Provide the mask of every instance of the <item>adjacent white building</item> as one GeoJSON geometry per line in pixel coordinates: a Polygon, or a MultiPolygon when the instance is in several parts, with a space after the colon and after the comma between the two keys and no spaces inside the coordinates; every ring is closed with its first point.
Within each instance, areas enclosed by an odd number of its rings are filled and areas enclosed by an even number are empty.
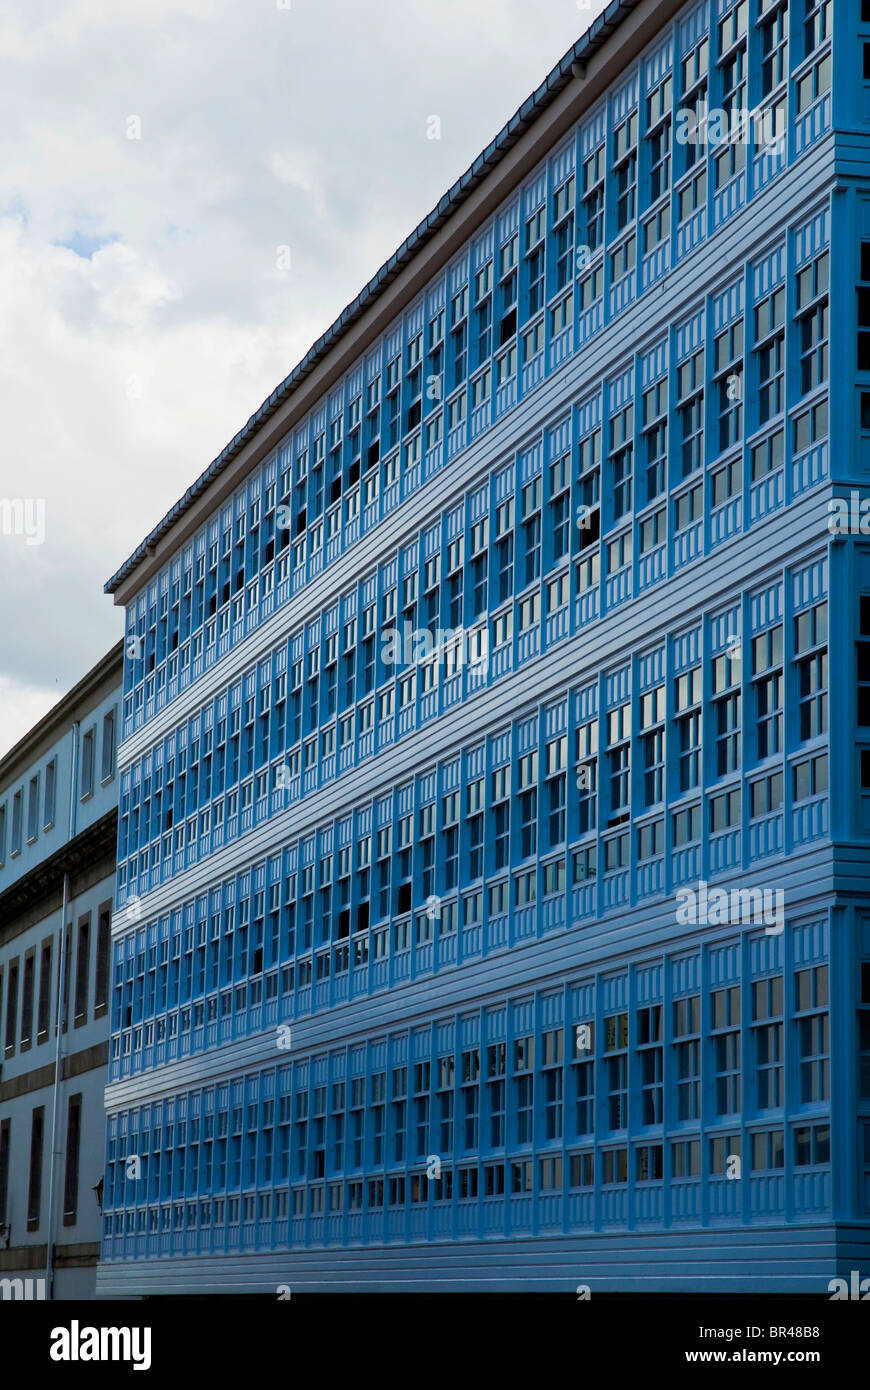
{"type": "Polygon", "coordinates": [[[0,1298],[93,1298],[99,1246],[105,1127],[104,1105],[109,1025],[109,953],[117,828],[116,744],[122,663],[120,642],[0,761],[0,1298]]]}

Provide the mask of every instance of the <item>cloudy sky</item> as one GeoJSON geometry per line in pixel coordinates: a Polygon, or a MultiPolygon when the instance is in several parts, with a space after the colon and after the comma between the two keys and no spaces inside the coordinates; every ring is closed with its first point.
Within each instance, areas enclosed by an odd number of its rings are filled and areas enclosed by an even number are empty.
{"type": "Polygon", "coordinates": [[[0,499],[21,500],[24,511],[0,510],[0,756],[122,635],[122,613],[102,591],[104,582],[441,196],[599,12],[604,0],[159,0],[119,5],[116,0],[4,0],[0,14],[0,118],[4,133],[0,185],[0,499]],[[427,120],[441,119],[441,139],[427,139],[427,120]],[[282,247],[290,247],[290,271],[277,268],[282,247]]]}

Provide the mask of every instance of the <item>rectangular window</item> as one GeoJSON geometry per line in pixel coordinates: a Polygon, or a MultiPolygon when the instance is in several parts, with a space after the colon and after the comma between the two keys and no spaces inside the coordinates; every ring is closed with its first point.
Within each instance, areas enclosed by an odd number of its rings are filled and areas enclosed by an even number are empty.
{"type": "MultiPolygon", "coordinates": [[[[679,216],[680,223],[684,222],[706,204],[707,192],[707,179],[706,170],[702,170],[680,188],[678,200],[679,216]]],[[[688,153],[693,147],[691,142],[683,146],[688,153]]]]}
{"type": "Polygon", "coordinates": [[[739,1162],[741,1155],[741,1139],[739,1133],[730,1135],[721,1135],[711,1138],[709,1151],[710,1155],[710,1175],[725,1177],[739,1171],[739,1162]]]}
{"type": "Polygon", "coordinates": [[[640,723],[643,733],[641,741],[644,768],[643,797],[643,806],[650,806],[663,800],[664,786],[664,741],[665,691],[662,685],[643,695],[641,702],[640,723]]]}
{"type": "Polygon", "coordinates": [[[519,1144],[531,1143],[533,1124],[534,1040],[530,1035],[514,1040],[514,1080],[513,1084],[515,1105],[516,1125],[515,1141],[519,1144]]]}
{"type": "Polygon", "coordinates": [[[671,112],[673,97],[673,80],[669,75],[647,96],[646,111],[646,138],[648,151],[649,185],[650,202],[654,202],[670,188],[671,112]]]}
{"type": "Polygon", "coordinates": [[[545,247],[544,238],[546,210],[542,207],[525,222],[525,257],[528,289],[527,294],[527,317],[531,317],[543,307],[544,290],[545,247]]]}
{"type": "Polygon", "coordinates": [[[24,790],[20,789],[13,794],[12,811],[11,840],[11,852],[13,856],[21,852],[23,828],[23,811],[22,802],[24,790]]]}
{"type": "Polygon", "coordinates": [[[8,1118],[0,1122],[0,1225],[6,1224],[8,1207],[8,1184],[10,1161],[11,1123],[8,1118]]]}
{"type": "Polygon", "coordinates": [[[798,454],[803,452],[825,439],[828,434],[828,403],[825,401],[798,416],[793,420],[794,440],[794,453],[798,454]]]}
{"type": "Polygon", "coordinates": [[[857,723],[863,727],[870,725],[870,639],[870,620],[870,595],[860,595],[860,606],[859,629],[861,640],[856,641],[857,673],[857,723]]]}
{"type": "Polygon", "coordinates": [[[757,426],[762,426],[782,411],[784,404],[784,358],[785,290],[783,286],[773,291],[756,306],[754,312],[755,346],[753,354],[758,397],[758,413],[757,426]]]}
{"type": "Polygon", "coordinates": [[[50,938],[43,942],[41,952],[39,991],[37,1014],[37,1042],[41,1042],[47,1037],[50,1027],[51,1005],[52,961],[53,940],[50,938]]]}
{"type": "Polygon", "coordinates": [[[686,529],[701,518],[703,513],[703,486],[699,484],[684,493],[674,501],[674,530],[676,535],[686,529]]]}
{"type": "Polygon", "coordinates": [[[678,401],[677,410],[677,419],[679,423],[679,440],[681,475],[684,479],[701,466],[704,460],[704,350],[701,349],[679,366],[677,382],[678,401]]]}
{"type": "Polygon", "coordinates": [[[826,753],[793,765],[793,799],[797,803],[826,794],[828,790],[828,759],[826,753]]]}
{"type": "Polygon", "coordinates": [[[799,1054],[800,1096],[801,1104],[811,1104],[826,1101],[829,1097],[829,1058],[828,971],[827,966],[822,965],[797,971],[794,976],[799,1054]]]}
{"type": "MultiPolygon", "coordinates": [[[[732,129],[741,121],[745,105],[745,76],[746,70],[745,49],[738,49],[719,68],[723,81],[722,107],[733,124],[732,129]]],[[[746,141],[733,135],[731,139],[721,142],[713,157],[713,181],[715,190],[719,190],[745,169],[746,159],[746,141]]]]}
{"type": "Polygon", "coordinates": [[[604,265],[598,265],[590,274],[580,281],[578,294],[579,298],[579,306],[582,311],[591,307],[595,302],[603,297],[604,289],[604,265]]]}
{"type": "Polygon", "coordinates": [[[665,542],[667,529],[666,522],[666,513],[663,509],[645,518],[640,526],[640,538],[639,553],[645,555],[665,542]]]}
{"type": "Polygon", "coordinates": [[[628,1153],[626,1147],[614,1150],[606,1150],[602,1152],[603,1171],[602,1182],[603,1186],[621,1185],[627,1183],[628,1153]]]}
{"type": "Polygon", "coordinates": [[[662,1005],[653,1005],[639,1010],[637,1016],[638,1059],[640,1064],[640,1075],[641,1125],[661,1124],[663,1116],[663,1050],[661,1045],[662,1037],[662,1005]]]}
{"type": "Polygon", "coordinates": [[[659,820],[643,826],[639,828],[637,833],[638,841],[638,860],[642,862],[659,856],[663,853],[664,831],[663,821],[659,820]]]}
{"type": "Polygon", "coordinates": [[[775,1171],[780,1170],[784,1167],[784,1137],[782,1129],[755,1133],[750,1136],[751,1148],[751,1172],[775,1171]]]}
{"type": "Polygon", "coordinates": [[[618,536],[607,544],[607,572],[612,575],[630,564],[632,560],[633,544],[632,532],[628,531],[618,536]]]}
{"type": "Polygon", "coordinates": [[[101,780],[105,782],[113,776],[115,768],[115,710],[110,710],[103,716],[101,760],[101,780]]]}
{"type": "Polygon", "coordinates": [[[628,1016],[625,1012],[606,1017],[604,1021],[605,1028],[604,1049],[606,1056],[603,1061],[605,1082],[607,1091],[607,1117],[609,1130],[619,1130],[627,1127],[628,1117],[627,1065],[628,1016]]]}
{"type": "Polygon", "coordinates": [[[561,1157],[548,1157],[539,1160],[540,1188],[541,1192],[554,1191],[561,1191],[562,1185],[562,1162],[561,1157]]]}
{"type": "MultiPolygon", "coordinates": [[[[860,1007],[857,1016],[858,1042],[859,1095],[862,1100],[870,1100],[870,960],[861,962],[860,1007]]],[[[870,1124],[866,1128],[870,1134],[870,1124]]]]}
{"type": "Polygon", "coordinates": [[[701,840],[701,806],[693,806],[675,813],[672,818],[673,822],[673,842],[675,848],[701,840]]]}
{"type": "Polygon", "coordinates": [[[731,498],[739,495],[742,489],[742,462],[738,459],[711,475],[712,489],[712,507],[721,506],[731,498]]]}
{"type": "Polygon", "coordinates": [[[620,232],[634,220],[636,213],[637,157],[637,131],[638,123],[637,112],[633,112],[614,132],[614,163],[612,174],[616,191],[616,231],[620,232]]]}
{"type": "Polygon", "coordinates": [[[88,1000],[90,953],[90,916],[80,919],[78,930],[74,1005],[75,1024],[80,1023],[86,1017],[88,1000]]]}
{"type": "Polygon", "coordinates": [[[94,1005],[95,1011],[107,1006],[111,942],[110,938],[111,926],[111,913],[109,908],[100,909],[98,917],[98,926],[94,1005]]]}
{"type": "Polygon", "coordinates": [[[862,372],[870,371],[870,287],[870,241],[863,241],[861,245],[860,266],[860,279],[863,283],[857,289],[858,337],[857,349],[858,357],[858,370],[862,372]]]}
{"type": "Polygon", "coordinates": [[[583,161],[582,172],[582,201],[585,242],[591,253],[603,244],[604,236],[604,217],[605,181],[607,166],[605,155],[605,147],[603,143],[583,161]]]}
{"type": "Polygon", "coordinates": [[[44,1106],[33,1109],[32,1116],[29,1172],[27,1206],[27,1231],[34,1231],[38,1229],[40,1221],[44,1131],[44,1106]]]}
{"type": "Polygon", "coordinates": [[[5,1049],[7,1054],[14,1050],[15,1044],[18,1019],[18,997],[19,963],[17,959],[9,963],[7,974],[6,1008],[5,1031],[5,1049]]]}
{"type": "Polygon", "coordinates": [[[634,413],[633,406],[628,405],[616,413],[612,418],[610,424],[611,438],[609,458],[609,466],[613,507],[613,521],[617,520],[631,510],[632,498],[633,444],[634,413]]]}
{"type": "Polygon", "coordinates": [[[662,1144],[635,1146],[635,1171],[636,1181],[640,1183],[647,1182],[659,1181],[663,1178],[662,1144]]]}
{"type": "Polygon", "coordinates": [[[713,717],[716,745],[716,777],[735,771],[740,767],[741,730],[740,666],[729,652],[712,658],[713,717]]]}
{"type": "Polygon", "coordinates": [[[30,779],[28,797],[27,826],[27,835],[28,843],[36,839],[38,830],[39,798],[39,778],[38,774],[30,779]]]}
{"type": "Polygon", "coordinates": [[[672,1176],[676,1179],[682,1179],[700,1176],[700,1141],[696,1140],[675,1141],[671,1145],[671,1156],[672,1176]]]}
{"type": "Polygon", "coordinates": [[[795,1145],[794,1160],[795,1167],[818,1166],[830,1164],[830,1129],[828,1125],[815,1125],[796,1128],[794,1132],[795,1145]]]}
{"type": "Polygon", "coordinates": [[[636,263],[637,237],[631,234],[610,256],[611,274],[614,283],[633,270],[636,263]]]}
{"type": "Polygon", "coordinates": [[[608,711],[608,754],[610,790],[610,815],[608,825],[617,823],[627,818],[630,786],[630,740],[631,732],[630,705],[626,704],[608,711]]]}
{"type": "Polygon", "coordinates": [[[740,1111],[741,1097],[740,1000],[740,986],[730,986],[712,992],[712,1013],[715,1109],[718,1115],[736,1114],[740,1111]]]}
{"type": "Polygon", "coordinates": [[[783,981],[780,975],[753,982],[752,989],[752,1031],[755,1049],[757,1105],[759,1110],[781,1107],[783,1103],[783,1005],[783,981]]]}
{"type": "Polygon", "coordinates": [[[80,784],[79,795],[82,800],[93,794],[94,786],[95,748],[96,729],[92,728],[84,733],[81,742],[81,755],[80,784]]]}
{"type": "Polygon", "coordinates": [[[575,1131],[578,1136],[594,1133],[594,1025],[578,1023],[572,1028],[573,1053],[572,1060],[575,1100],[575,1131]]]}
{"type": "Polygon", "coordinates": [[[799,738],[802,742],[826,733],[828,728],[828,650],[827,646],[828,624],[827,603],[823,602],[795,617],[795,646],[798,681],[799,708],[798,712],[799,738]]]}
{"type": "Polygon", "coordinates": [[[752,686],[756,709],[757,757],[759,761],[782,752],[783,716],[783,626],[779,624],[752,639],[752,686]]]}
{"type": "Polygon", "coordinates": [[[783,803],[783,773],[777,773],[761,779],[750,784],[750,818],[755,819],[781,811],[783,803]]]}
{"type": "Polygon", "coordinates": [[[699,1119],[700,1113],[700,995],[694,995],[673,1002],[674,1023],[673,1034],[678,1041],[674,1043],[677,1075],[677,1113],[679,1121],[699,1119]]]}
{"type": "Polygon", "coordinates": [[[830,91],[832,74],[832,56],[829,52],[815,64],[797,83],[797,114],[803,114],[818,100],[830,91]]]}
{"type": "Polygon", "coordinates": [[[573,859],[573,880],[576,885],[583,884],[596,877],[597,869],[597,848],[595,845],[574,852],[573,859]]]}
{"type": "Polygon", "coordinates": [[[677,115],[688,113],[690,138],[683,147],[685,169],[690,170],[699,161],[703,147],[699,125],[706,110],[707,80],[709,65],[709,40],[705,37],[693,50],[681,60],[681,112],[677,115]]]}
{"type": "Polygon", "coordinates": [[[57,761],[54,757],[47,765],[45,771],[44,798],[43,828],[48,829],[54,824],[56,805],[56,783],[57,761]]]}
{"type": "Polygon", "coordinates": [[[685,792],[699,785],[700,779],[701,745],[701,717],[702,673],[700,667],[696,667],[673,679],[674,703],[676,716],[675,729],[678,754],[678,779],[680,792],[685,792]]]}
{"type": "Polygon", "coordinates": [[[714,834],[739,826],[741,817],[740,806],[740,792],[735,790],[710,798],[710,831],[714,834]]]}
{"type": "Polygon", "coordinates": [[[68,1105],[64,1186],[63,1225],[68,1226],[74,1225],[77,1220],[79,1185],[79,1161],[81,1126],[82,1094],[70,1096],[68,1105]]]}
{"type": "Polygon", "coordinates": [[[642,399],[642,463],[644,470],[644,501],[651,502],[665,490],[668,442],[667,412],[668,408],[667,381],[663,380],[645,390],[642,399]]]}
{"type": "MultiPolygon", "coordinates": [[[[574,268],[574,175],[554,194],[554,221],[552,249],[555,261],[554,288],[557,293],[572,282],[574,268]]],[[[570,294],[562,304],[572,304],[570,294]]]]}
{"type": "Polygon", "coordinates": [[[594,1154],[592,1150],[584,1153],[571,1154],[570,1159],[570,1185],[571,1189],[586,1188],[594,1187],[594,1154]]]}
{"type": "Polygon", "coordinates": [[[732,447],[742,438],[743,420],[742,408],[743,388],[743,320],[738,321],[717,335],[714,341],[714,395],[718,417],[718,449],[720,453],[732,447]]]}
{"type": "Polygon", "coordinates": [[[20,1041],[22,1049],[30,1046],[32,1038],[33,1014],[35,982],[35,950],[32,949],[26,953],[24,960],[22,988],[22,1003],[20,1033],[20,1041]]]}
{"type": "MultiPolygon", "coordinates": [[[[761,24],[762,86],[762,97],[766,97],[784,80],[785,72],[787,29],[787,6],[780,3],[761,24]]],[[[762,5],[762,10],[771,7],[762,5]]]]}
{"type": "Polygon", "coordinates": [[[797,273],[797,321],[801,358],[801,396],[828,380],[829,296],[829,253],[824,252],[797,273]]]}

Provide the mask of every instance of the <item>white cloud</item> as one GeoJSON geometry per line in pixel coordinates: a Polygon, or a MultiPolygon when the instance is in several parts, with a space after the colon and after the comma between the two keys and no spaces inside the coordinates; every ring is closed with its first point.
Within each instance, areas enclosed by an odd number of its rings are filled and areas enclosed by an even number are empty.
{"type": "Polygon", "coordinates": [[[2,714],[3,752],[5,753],[57,703],[65,692],[58,679],[54,687],[37,687],[20,684],[0,675],[0,707],[2,714]]]}

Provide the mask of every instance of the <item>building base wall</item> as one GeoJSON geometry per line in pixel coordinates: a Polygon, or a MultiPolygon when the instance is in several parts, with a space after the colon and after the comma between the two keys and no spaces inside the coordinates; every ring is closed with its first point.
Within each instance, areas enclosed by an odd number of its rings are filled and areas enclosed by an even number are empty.
{"type": "MultiPolygon", "coordinates": [[[[0,1301],[42,1301],[47,1299],[46,1266],[46,1249],[44,1245],[33,1245],[5,1252],[5,1258],[0,1263],[0,1301]]],[[[98,1247],[92,1242],[58,1248],[54,1272],[53,1301],[88,1301],[94,1299],[95,1293],[98,1247]]]]}
{"type": "Polygon", "coordinates": [[[682,1231],[626,1237],[615,1234],[465,1244],[343,1248],[250,1255],[229,1254],[219,1257],[101,1263],[97,1275],[97,1297],[174,1296],[197,1294],[275,1294],[281,1284],[298,1293],[509,1292],[577,1293],[586,1285],[591,1293],[799,1293],[825,1295],[834,1276],[848,1279],[855,1268],[862,1278],[870,1275],[870,1229],[824,1226],[770,1230],[682,1231]]]}

